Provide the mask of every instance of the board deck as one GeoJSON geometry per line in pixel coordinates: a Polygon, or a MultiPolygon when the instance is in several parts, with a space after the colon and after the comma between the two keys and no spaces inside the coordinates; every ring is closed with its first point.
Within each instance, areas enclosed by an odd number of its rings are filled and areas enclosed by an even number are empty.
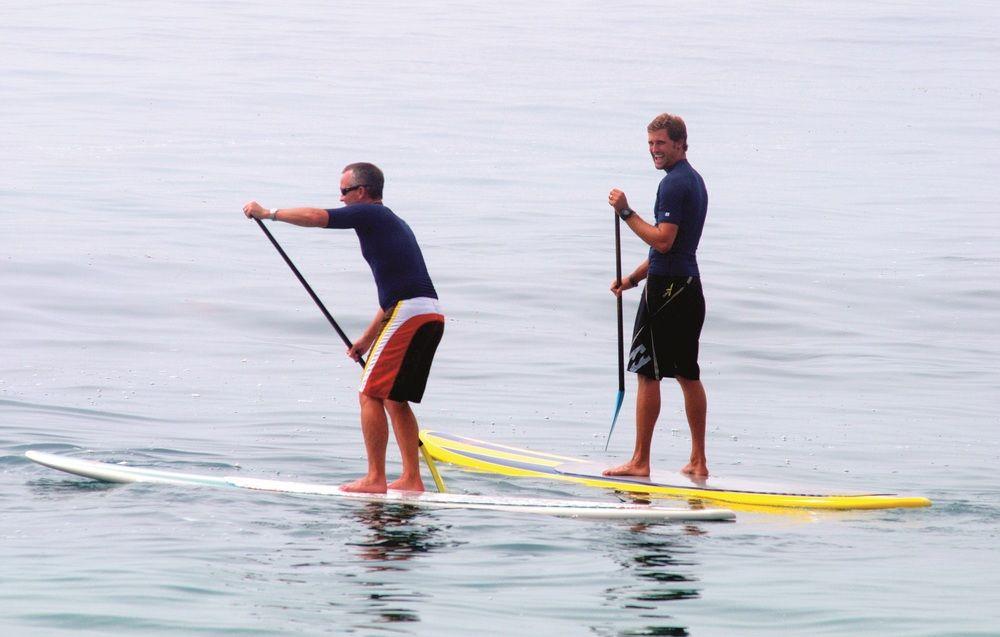
{"type": "Polygon", "coordinates": [[[733,512],[725,509],[664,507],[633,503],[486,496],[444,493],[390,491],[385,494],[365,494],[343,492],[337,486],[234,476],[219,476],[192,474],[107,463],[58,455],[36,451],[27,451],[25,456],[35,463],[68,473],[111,483],[147,483],[180,486],[235,488],[273,492],[325,496],[351,501],[395,503],[432,508],[472,509],[569,517],[603,519],[702,521],[727,520],[734,518],[733,512]]]}
{"type": "Polygon", "coordinates": [[[753,507],[782,507],[847,510],[925,507],[932,503],[927,498],[886,493],[858,493],[812,489],[791,489],[784,487],[716,477],[700,480],[678,473],[654,473],[649,478],[628,476],[604,476],[600,473],[606,466],[571,457],[539,452],[437,432],[423,430],[419,434],[426,451],[435,459],[469,469],[503,475],[552,479],[595,487],[657,496],[683,498],[693,502],[705,501],[753,507]]]}

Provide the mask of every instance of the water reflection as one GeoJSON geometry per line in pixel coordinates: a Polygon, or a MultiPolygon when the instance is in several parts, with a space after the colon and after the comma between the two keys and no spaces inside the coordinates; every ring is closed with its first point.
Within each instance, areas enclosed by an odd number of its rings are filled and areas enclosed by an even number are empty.
{"type": "Polygon", "coordinates": [[[696,584],[698,579],[694,572],[697,566],[693,550],[688,543],[688,537],[702,535],[706,532],[696,525],[685,525],[677,532],[663,533],[662,529],[676,532],[677,528],[659,524],[636,524],[609,545],[611,549],[610,557],[621,565],[628,580],[625,584],[606,589],[605,594],[608,603],[624,611],[626,623],[632,618],[639,619],[635,628],[619,629],[609,632],[597,627],[593,629],[599,634],[626,636],[689,636],[688,628],[679,624],[670,613],[670,604],[700,597],[700,589],[696,584]]]}
{"type": "Polygon", "coordinates": [[[354,515],[355,519],[368,528],[370,532],[366,538],[361,541],[347,544],[357,547],[357,555],[367,562],[366,569],[372,571],[395,570],[407,570],[407,566],[401,563],[421,555],[430,553],[443,545],[434,539],[441,531],[440,527],[430,523],[432,519],[428,512],[417,507],[403,504],[371,502],[359,509],[354,515]]]}
{"type": "Polygon", "coordinates": [[[82,493],[109,491],[121,487],[121,485],[93,480],[84,480],[77,478],[40,478],[26,481],[26,486],[33,496],[43,499],[57,499],[67,495],[72,496],[82,493]]]}
{"type": "Polygon", "coordinates": [[[354,517],[369,532],[359,541],[346,544],[356,548],[356,555],[361,558],[364,571],[377,578],[361,577],[361,597],[358,601],[360,608],[351,613],[364,616],[367,620],[358,628],[367,627],[370,631],[374,625],[420,622],[418,608],[429,596],[395,577],[406,574],[413,566],[411,560],[428,555],[442,548],[454,544],[438,537],[448,528],[434,523],[432,515],[418,507],[392,503],[371,503],[356,511],[354,517]]]}

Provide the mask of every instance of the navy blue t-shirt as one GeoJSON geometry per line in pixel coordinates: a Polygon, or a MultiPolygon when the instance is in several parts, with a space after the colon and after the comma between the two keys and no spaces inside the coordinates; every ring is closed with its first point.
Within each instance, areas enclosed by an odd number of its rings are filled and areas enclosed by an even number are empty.
{"type": "Polygon", "coordinates": [[[329,217],[327,227],[339,229],[353,228],[358,236],[363,257],[370,265],[377,286],[380,308],[387,310],[398,301],[418,297],[438,298],[425,264],[420,248],[410,227],[389,208],[380,204],[355,204],[340,208],[327,210],[329,217]]]}
{"type": "Polygon", "coordinates": [[[649,248],[649,273],[664,276],[700,276],[696,258],[696,252],[702,233],[707,211],[708,196],[704,181],[687,160],[681,160],[667,170],[658,187],[654,210],[656,224],[665,222],[677,225],[678,230],[671,248],[665,254],[649,248]]]}

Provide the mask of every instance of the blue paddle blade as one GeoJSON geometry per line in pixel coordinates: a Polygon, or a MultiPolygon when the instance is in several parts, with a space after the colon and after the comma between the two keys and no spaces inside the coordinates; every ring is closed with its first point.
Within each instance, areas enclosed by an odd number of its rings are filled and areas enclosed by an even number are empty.
{"type": "Polygon", "coordinates": [[[617,394],[616,401],[610,428],[605,447],[605,451],[607,451],[616,422],[623,403],[624,395],[624,390],[619,390],[617,394]]]}

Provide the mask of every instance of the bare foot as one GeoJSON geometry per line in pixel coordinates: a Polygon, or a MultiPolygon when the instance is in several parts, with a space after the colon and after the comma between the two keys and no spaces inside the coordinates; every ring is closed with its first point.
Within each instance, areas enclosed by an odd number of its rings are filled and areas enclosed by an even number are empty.
{"type": "Polygon", "coordinates": [[[643,465],[632,462],[628,462],[619,466],[608,469],[602,472],[602,475],[609,476],[635,476],[648,477],[650,474],[650,469],[648,465],[643,465]]]}
{"type": "Polygon", "coordinates": [[[340,490],[347,492],[364,493],[386,493],[387,487],[384,477],[381,481],[369,479],[367,476],[340,486],[340,490]]]}
{"type": "Polygon", "coordinates": [[[418,476],[414,479],[412,479],[401,477],[388,485],[388,489],[415,492],[422,492],[426,490],[420,476],[418,476]]]}
{"type": "Polygon", "coordinates": [[[694,477],[701,478],[707,478],[709,474],[706,461],[702,460],[700,461],[691,461],[681,469],[681,473],[694,477]]]}

